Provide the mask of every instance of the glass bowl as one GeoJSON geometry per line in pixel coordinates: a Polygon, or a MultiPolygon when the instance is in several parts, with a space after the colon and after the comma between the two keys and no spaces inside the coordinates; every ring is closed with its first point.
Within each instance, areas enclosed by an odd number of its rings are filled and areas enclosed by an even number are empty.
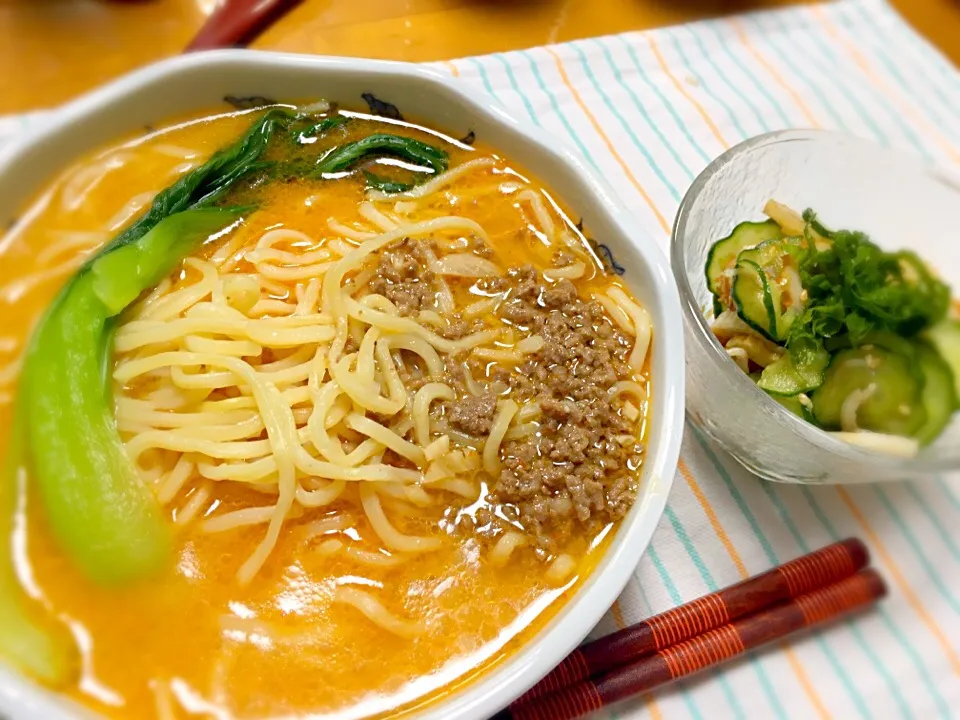
{"type": "Polygon", "coordinates": [[[789,412],[761,390],[735,365],[708,328],[707,316],[712,301],[703,272],[708,248],[744,219],[764,220],[761,210],[768,199],[774,199],[798,211],[812,207],[827,227],[863,230],[884,249],[913,248],[958,293],[960,289],[960,246],[951,217],[960,210],[960,177],[914,157],[850,136],[826,131],[788,130],[758,136],[735,146],[713,161],[697,178],[682,200],[674,226],[671,245],[671,264],[681,295],[686,339],[687,412],[690,420],[748,469],[767,480],[795,483],[856,483],[915,478],[960,468],[960,412],[939,438],[910,459],[851,446],[789,412]]]}

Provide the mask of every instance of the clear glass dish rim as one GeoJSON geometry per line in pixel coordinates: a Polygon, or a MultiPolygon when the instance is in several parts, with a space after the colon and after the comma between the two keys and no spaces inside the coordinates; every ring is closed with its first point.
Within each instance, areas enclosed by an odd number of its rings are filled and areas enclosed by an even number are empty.
{"type": "MultiPolygon", "coordinates": [[[[754,398],[765,407],[766,412],[780,415],[798,438],[840,458],[882,470],[883,477],[898,473],[905,475],[934,474],[960,469],[960,455],[935,458],[903,458],[862,449],[838,439],[791,413],[761,390],[730,360],[722,346],[710,330],[688,278],[684,258],[688,222],[691,209],[706,185],[719,171],[742,155],[764,146],[788,142],[807,142],[830,138],[872,145],[885,152],[894,153],[898,151],[855,136],[833,131],[808,129],[788,129],[761,134],[733,146],[713,160],[696,178],[681,200],[671,233],[670,262],[680,295],[682,312],[695,330],[695,347],[701,348],[718,364],[725,379],[745,396],[754,398]]],[[[915,158],[917,168],[939,182],[948,184],[960,191],[960,176],[946,168],[915,158]]]]}

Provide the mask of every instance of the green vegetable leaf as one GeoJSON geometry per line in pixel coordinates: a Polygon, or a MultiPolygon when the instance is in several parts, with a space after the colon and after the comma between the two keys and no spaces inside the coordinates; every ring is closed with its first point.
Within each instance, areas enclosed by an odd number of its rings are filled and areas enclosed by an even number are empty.
{"type": "Polygon", "coordinates": [[[26,404],[18,402],[14,412],[10,442],[0,476],[0,587],[0,655],[23,673],[52,687],[62,687],[75,680],[80,670],[79,652],[66,628],[52,618],[44,615],[43,608],[21,591],[13,561],[13,521],[19,499],[24,489],[19,480],[25,465],[26,404]]]}
{"type": "Polygon", "coordinates": [[[397,156],[431,170],[436,175],[446,170],[449,156],[447,152],[439,148],[409,137],[389,134],[378,133],[333,149],[319,160],[312,174],[316,176],[347,171],[365,158],[387,155],[397,156]]]}
{"type": "Polygon", "coordinates": [[[801,282],[808,295],[804,311],[794,324],[786,344],[791,351],[805,342],[819,342],[845,335],[852,347],[861,344],[872,332],[889,331],[909,338],[945,317],[949,302],[949,288],[933,276],[925,264],[912,252],[889,253],[881,249],[860,232],[832,231],[823,226],[809,209],[803,215],[810,228],[831,241],[828,246],[818,250],[811,243],[800,260],[801,282]]]}
{"type": "Polygon", "coordinates": [[[350,118],[342,115],[332,115],[321,120],[303,129],[294,129],[293,134],[294,140],[300,144],[306,144],[314,142],[319,138],[322,137],[335,128],[340,127],[349,122],[350,118]]]}
{"type": "Polygon", "coordinates": [[[199,208],[174,214],[163,220],[136,242],[119,248],[98,258],[92,263],[93,291],[105,306],[109,318],[116,315],[128,306],[146,289],[154,286],[173,270],[176,263],[195,249],[197,243],[222,230],[241,217],[243,209],[199,208]]]}
{"type": "Polygon", "coordinates": [[[292,121],[292,111],[274,107],[263,114],[237,142],[216,152],[208,161],[161,192],[144,215],[117,236],[78,271],[53,302],[35,331],[24,367],[21,395],[27,408],[26,435],[36,483],[53,531],[65,550],[90,578],[105,584],[125,583],[156,571],[164,565],[170,554],[170,530],[153,496],[128,457],[117,431],[109,389],[113,318],[154,285],[203,239],[235,222],[247,208],[222,209],[213,207],[238,181],[266,165],[261,160],[277,128],[292,121]]]}
{"type": "Polygon", "coordinates": [[[376,189],[386,193],[398,193],[407,191],[415,186],[411,183],[407,183],[389,180],[364,170],[365,181],[368,188],[376,189]]]}

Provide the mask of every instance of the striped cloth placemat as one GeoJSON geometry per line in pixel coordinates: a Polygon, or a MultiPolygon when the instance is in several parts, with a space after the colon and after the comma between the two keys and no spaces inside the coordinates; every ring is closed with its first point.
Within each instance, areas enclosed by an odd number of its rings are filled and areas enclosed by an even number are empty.
{"type": "MultiPolygon", "coordinates": [[[[881,0],[846,0],[837,3],[762,13],[436,64],[488,93],[516,113],[578,148],[634,209],[644,230],[668,247],[670,229],[679,201],[699,171],[715,156],[749,136],[789,127],[821,127],[846,131],[950,164],[960,164],[960,74],[881,0]]],[[[847,536],[862,536],[891,586],[891,596],[878,611],[807,638],[791,641],[647,698],[635,700],[599,713],[597,719],[830,718],[960,718],[960,531],[960,476],[920,483],[836,488],[775,485],[756,479],[688,423],[679,471],[665,516],[625,593],[593,634],[599,636],[847,536]]]]}
{"type": "MultiPolygon", "coordinates": [[[[643,229],[667,247],[670,227],[681,197],[698,172],[716,155],[749,136],[788,127],[822,127],[845,131],[960,166],[960,74],[881,0],[845,0],[833,4],[798,8],[441,63],[448,70],[581,151],[635,210],[643,229]]],[[[595,717],[656,720],[734,718],[807,719],[960,718],[960,531],[960,476],[909,484],[834,488],[777,485],[759,481],[688,424],[679,471],[666,513],[627,590],[593,634],[599,636],[849,535],[863,537],[892,589],[880,610],[807,638],[791,641],[658,693],[603,711],[595,717]]],[[[13,137],[43,114],[0,118],[0,139],[13,137]]]]}

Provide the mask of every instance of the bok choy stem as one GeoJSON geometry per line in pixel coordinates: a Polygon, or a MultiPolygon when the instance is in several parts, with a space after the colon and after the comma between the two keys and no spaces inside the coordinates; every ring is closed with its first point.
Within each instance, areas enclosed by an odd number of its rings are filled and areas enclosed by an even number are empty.
{"type": "Polygon", "coordinates": [[[52,618],[44,617],[44,610],[20,590],[13,555],[14,520],[21,494],[20,476],[25,470],[25,404],[19,401],[15,410],[12,430],[7,454],[0,477],[0,537],[5,538],[0,555],[0,654],[22,672],[51,686],[63,685],[73,680],[79,672],[79,654],[66,629],[52,618]]]}
{"type": "Polygon", "coordinates": [[[137,580],[162,568],[171,553],[170,530],[150,489],[145,485],[125,451],[115,423],[110,388],[112,356],[111,338],[116,316],[172,270],[199,243],[239,220],[245,208],[224,209],[212,207],[241,179],[266,166],[262,159],[278,126],[288,127],[294,113],[284,108],[272,108],[262,115],[237,142],[217,152],[205,163],[159,193],[146,213],[111,241],[74,275],[54,300],[33,335],[25,361],[7,464],[0,482],[0,535],[8,540],[0,553],[0,654],[19,669],[53,686],[68,683],[77,671],[77,650],[64,630],[33,607],[19,585],[13,563],[11,539],[18,494],[18,477],[27,460],[52,530],[64,550],[93,581],[109,585],[137,580]]]}

